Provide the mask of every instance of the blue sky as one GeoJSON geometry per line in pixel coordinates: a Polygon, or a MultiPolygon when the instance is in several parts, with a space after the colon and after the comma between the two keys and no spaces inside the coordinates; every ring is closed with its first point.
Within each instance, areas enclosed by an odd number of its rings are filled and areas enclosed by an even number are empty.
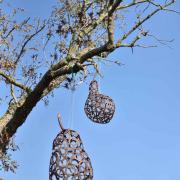
{"type": "MultiPolygon", "coordinates": [[[[73,129],[79,132],[83,141],[85,148],[91,159],[94,171],[94,180],[180,180],[180,94],[180,59],[179,55],[180,47],[180,19],[179,15],[169,13],[165,14],[161,13],[152,19],[148,26],[160,37],[168,39],[175,39],[170,48],[161,45],[157,48],[147,49],[135,49],[133,55],[130,49],[121,49],[114,52],[109,58],[112,59],[119,59],[126,65],[119,67],[114,65],[108,66],[100,66],[105,77],[99,81],[101,92],[112,97],[116,104],[116,112],[113,119],[109,124],[103,125],[95,124],[88,120],[83,110],[88,91],[88,84],[81,84],[74,93],[75,103],[73,112],[74,116],[73,121],[73,129]]],[[[16,173],[17,174],[0,172],[0,176],[7,180],[48,180],[49,161],[52,147],[52,142],[59,130],[58,124],[56,118],[57,112],[61,112],[65,127],[68,127],[71,112],[70,108],[72,103],[71,92],[63,89],[59,89],[55,91],[55,98],[51,99],[49,106],[45,107],[41,101],[34,109],[23,126],[18,131],[16,135],[16,141],[21,149],[13,154],[13,158],[17,160],[20,166],[16,173]]],[[[32,1],[15,0],[16,6],[24,7],[29,15],[38,16],[43,17],[50,12],[52,4],[52,0],[40,1],[30,0],[32,1]]],[[[175,7],[180,7],[179,1],[175,7]]]]}

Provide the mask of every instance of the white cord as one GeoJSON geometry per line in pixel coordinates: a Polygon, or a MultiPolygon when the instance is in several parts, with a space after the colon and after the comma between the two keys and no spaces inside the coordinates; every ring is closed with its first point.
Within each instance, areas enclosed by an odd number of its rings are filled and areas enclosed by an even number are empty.
{"type": "Polygon", "coordinates": [[[75,97],[74,92],[75,94],[75,80],[73,75],[72,81],[70,87],[71,91],[70,106],[70,110],[69,117],[68,126],[71,130],[73,128],[74,122],[74,109],[75,97]]]}
{"type": "MultiPolygon", "coordinates": [[[[98,76],[98,87],[100,93],[101,91],[101,76],[98,76]]],[[[101,65],[99,60],[98,62],[99,72],[101,72],[101,65]]]]}
{"type": "Polygon", "coordinates": [[[71,94],[72,92],[71,97],[71,115],[70,128],[73,129],[74,123],[74,112],[75,98],[75,90],[72,90],[71,94]]]}

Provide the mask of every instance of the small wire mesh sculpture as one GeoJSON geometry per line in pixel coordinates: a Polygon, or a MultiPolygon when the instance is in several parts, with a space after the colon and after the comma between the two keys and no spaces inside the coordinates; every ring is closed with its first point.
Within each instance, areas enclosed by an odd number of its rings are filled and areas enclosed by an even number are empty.
{"type": "Polygon", "coordinates": [[[90,159],[84,149],[82,141],[79,135],[76,131],[69,129],[64,129],[61,123],[60,114],[58,116],[59,123],[62,131],[56,137],[53,142],[53,150],[52,155],[50,160],[49,175],[49,180],[92,180],[93,178],[93,171],[90,159]]]}
{"type": "Polygon", "coordinates": [[[113,101],[110,97],[99,93],[98,90],[98,84],[96,80],[92,80],[89,87],[89,94],[87,99],[85,103],[85,107],[84,108],[85,112],[89,119],[96,123],[104,124],[110,122],[114,114],[115,110],[115,105],[113,101]]]}

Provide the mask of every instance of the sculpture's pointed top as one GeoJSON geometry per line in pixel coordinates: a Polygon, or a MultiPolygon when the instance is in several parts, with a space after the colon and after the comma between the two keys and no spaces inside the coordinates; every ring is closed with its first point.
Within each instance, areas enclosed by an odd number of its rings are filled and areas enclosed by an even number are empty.
{"type": "Polygon", "coordinates": [[[89,93],[97,93],[98,91],[98,84],[96,80],[92,80],[89,86],[89,93]]]}
{"type": "Polygon", "coordinates": [[[64,128],[62,124],[62,120],[61,115],[59,112],[57,115],[58,120],[61,130],[64,130],[64,128]]]}

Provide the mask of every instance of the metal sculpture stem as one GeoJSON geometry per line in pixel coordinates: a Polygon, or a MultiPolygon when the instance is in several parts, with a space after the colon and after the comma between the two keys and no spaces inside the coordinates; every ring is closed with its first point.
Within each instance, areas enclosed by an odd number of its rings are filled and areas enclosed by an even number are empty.
{"type": "Polygon", "coordinates": [[[60,113],[58,113],[57,116],[59,125],[62,131],[63,129],[64,131],[64,128],[62,124],[62,119],[60,113]]]}

